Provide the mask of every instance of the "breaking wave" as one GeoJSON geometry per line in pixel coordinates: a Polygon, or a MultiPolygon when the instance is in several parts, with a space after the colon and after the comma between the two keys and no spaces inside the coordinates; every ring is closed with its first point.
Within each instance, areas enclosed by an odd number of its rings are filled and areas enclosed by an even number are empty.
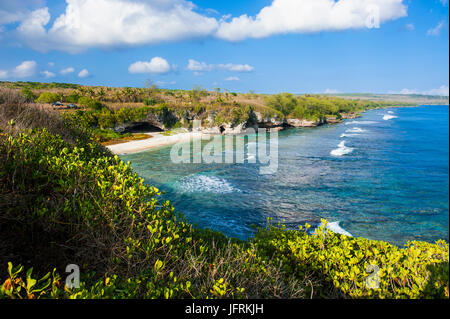
{"type": "Polygon", "coordinates": [[[345,141],[341,141],[343,142],[339,143],[338,148],[331,151],[330,154],[333,156],[342,156],[350,153],[355,149],[345,146],[345,141]]]}

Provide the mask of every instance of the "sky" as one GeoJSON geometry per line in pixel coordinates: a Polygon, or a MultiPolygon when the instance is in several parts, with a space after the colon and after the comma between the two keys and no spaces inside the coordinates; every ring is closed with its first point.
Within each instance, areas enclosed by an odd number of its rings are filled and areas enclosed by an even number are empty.
{"type": "Polygon", "coordinates": [[[144,87],[149,80],[160,88],[177,89],[191,89],[197,85],[207,89],[222,88],[233,92],[282,93],[384,93],[449,95],[449,0],[229,0],[225,1],[181,0],[0,0],[0,81],[30,81],[76,83],[90,85],[144,87]]]}

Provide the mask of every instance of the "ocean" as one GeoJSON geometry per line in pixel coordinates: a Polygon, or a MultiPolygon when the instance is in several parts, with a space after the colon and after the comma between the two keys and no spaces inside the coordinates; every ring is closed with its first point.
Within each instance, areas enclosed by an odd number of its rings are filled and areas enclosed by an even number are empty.
{"type": "MultiPolygon", "coordinates": [[[[246,239],[254,235],[255,227],[266,227],[268,218],[273,218],[273,222],[281,221],[291,230],[307,223],[318,227],[322,218],[327,219],[332,230],[354,236],[386,241],[400,246],[411,240],[434,241],[449,238],[449,106],[422,106],[409,108],[378,109],[365,112],[361,118],[315,128],[294,128],[280,132],[278,136],[278,169],[272,174],[260,175],[260,163],[216,164],[179,164],[171,162],[169,146],[139,153],[120,156],[125,161],[130,161],[134,170],[150,184],[166,192],[163,197],[171,201],[177,211],[183,214],[188,221],[200,227],[218,230],[229,236],[246,239]]],[[[245,140],[245,158],[252,159],[251,145],[245,140]]]]}

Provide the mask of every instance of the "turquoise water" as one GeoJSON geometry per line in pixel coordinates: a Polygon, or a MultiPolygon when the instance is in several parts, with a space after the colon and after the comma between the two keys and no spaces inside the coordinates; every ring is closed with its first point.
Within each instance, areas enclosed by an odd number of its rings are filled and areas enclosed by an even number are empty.
{"type": "Polygon", "coordinates": [[[271,175],[259,175],[259,164],[175,164],[170,161],[170,147],[153,150],[120,157],[126,161],[131,161],[133,168],[150,184],[158,187],[166,192],[165,197],[192,223],[224,232],[227,235],[244,239],[253,236],[254,230],[250,225],[265,226],[268,217],[284,222],[289,228],[296,228],[306,222],[317,226],[322,218],[329,220],[336,230],[340,227],[354,236],[387,241],[400,246],[410,240],[432,241],[449,238],[449,108],[445,106],[423,106],[416,108],[398,108],[368,111],[360,118],[335,125],[329,125],[311,129],[303,128],[287,130],[279,133],[279,166],[277,172],[271,175]]]}

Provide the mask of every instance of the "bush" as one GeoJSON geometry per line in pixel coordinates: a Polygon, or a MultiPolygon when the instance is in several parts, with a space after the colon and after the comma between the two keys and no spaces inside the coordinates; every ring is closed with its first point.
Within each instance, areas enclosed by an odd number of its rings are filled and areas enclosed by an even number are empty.
{"type": "Polygon", "coordinates": [[[106,107],[105,105],[98,101],[97,100],[86,97],[83,96],[78,99],[78,103],[83,107],[91,109],[95,111],[100,111],[106,107]]]}
{"type": "Polygon", "coordinates": [[[267,255],[283,262],[286,271],[298,274],[302,274],[305,270],[314,270],[324,276],[326,280],[340,290],[342,294],[354,298],[449,298],[449,279],[448,274],[449,264],[449,245],[443,241],[439,241],[433,244],[418,241],[408,243],[405,248],[400,248],[385,242],[351,237],[334,233],[326,229],[326,221],[322,219],[322,226],[315,230],[313,235],[308,235],[308,226],[298,231],[288,231],[282,226],[260,231],[256,236],[255,243],[267,255]]]}
{"type": "Polygon", "coordinates": [[[33,102],[35,101],[37,97],[30,89],[26,88],[22,88],[22,95],[27,101],[28,102],[33,102]]]}
{"type": "Polygon", "coordinates": [[[66,97],[65,98],[65,102],[69,103],[73,103],[74,104],[79,103],[80,95],[74,92],[72,93],[66,97]]]}
{"type": "Polygon", "coordinates": [[[59,95],[55,93],[47,92],[43,92],[39,97],[37,100],[38,103],[54,103],[60,101],[60,95],[59,95]]]}
{"type": "Polygon", "coordinates": [[[155,99],[153,98],[145,98],[143,101],[144,105],[148,106],[152,106],[156,104],[157,103],[155,99]]]}

